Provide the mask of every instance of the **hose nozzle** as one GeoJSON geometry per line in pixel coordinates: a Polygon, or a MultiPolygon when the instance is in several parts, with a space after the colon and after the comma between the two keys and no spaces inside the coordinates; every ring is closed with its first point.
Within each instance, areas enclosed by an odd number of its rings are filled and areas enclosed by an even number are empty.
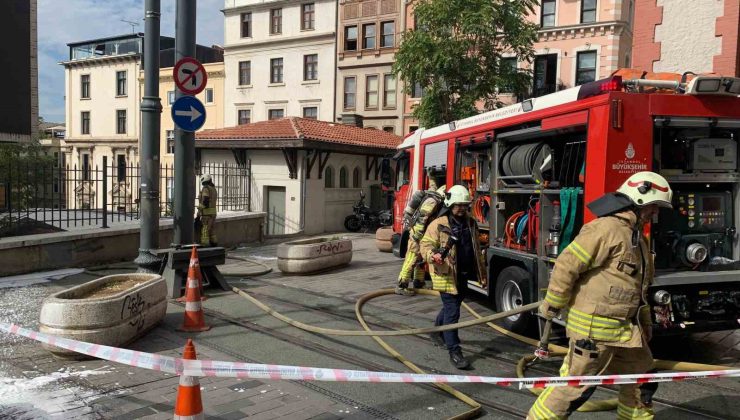
{"type": "Polygon", "coordinates": [[[552,325],[552,319],[548,319],[543,329],[542,335],[537,347],[534,352],[535,357],[542,360],[549,358],[550,353],[549,350],[549,342],[552,325]]]}

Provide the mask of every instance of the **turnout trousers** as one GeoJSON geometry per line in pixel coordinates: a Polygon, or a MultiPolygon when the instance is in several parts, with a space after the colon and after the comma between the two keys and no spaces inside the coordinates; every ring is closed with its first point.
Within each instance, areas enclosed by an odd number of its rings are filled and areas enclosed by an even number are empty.
{"type": "MultiPolygon", "coordinates": [[[[653,359],[651,351],[644,341],[642,347],[627,348],[610,346],[603,342],[595,342],[595,350],[583,349],[576,345],[576,341],[571,338],[568,351],[560,371],[560,376],[587,376],[605,374],[636,374],[648,372],[653,368],[653,359]]],[[[565,386],[563,387],[548,387],[540,395],[528,413],[527,420],[541,420],[566,419],[590,398],[596,387],[590,386],[573,387],[565,386]]],[[[650,420],[654,418],[652,406],[652,396],[657,388],[657,383],[620,385],[617,412],[617,419],[641,419],[650,420]]]]}
{"type": "Polygon", "coordinates": [[[200,239],[200,244],[206,246],[212,245],[217,243],[217,239],[214,231],[214,227],[216,216],[214,215],[201,215],[201,221],[202,225],[200,239]]]}
{"type": "Polygon", "coordinates": [[[420,254],[420,250],[419,243],[411,238],[408,238],[408,246],[404,261],[399,274],[398,281],[399,285],[404,284],[411,285],[413,281],[423,284],[425,280],[425,271],[420,265],[422,258],[420,254]]]}

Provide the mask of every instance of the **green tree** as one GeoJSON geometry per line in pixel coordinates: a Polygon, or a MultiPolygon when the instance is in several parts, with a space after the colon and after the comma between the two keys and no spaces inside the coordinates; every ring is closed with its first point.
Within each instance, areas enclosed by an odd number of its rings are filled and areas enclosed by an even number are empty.
{"type": "Polygon", "coordinates": [[[530,73],[502,63],[503,54],[516,56],[517,61],[531,61],[534,54],[533,45],[537,36],[537,25],[526,20],[526,16],[534,12],[538,0],[416,0],[414,11],[416,29],[405,32],[397,55],[393,70],[405,84],[405,92],[410,95],[417,83],[423,90],[422,99],[413,114],[423,127],[431,127],[477,114],[476,102],[482,101],[485,111],[502,106],[497,94],[498,88],[504,87],[508,92],[524,92],[529,89],[531,78],[530,73]]]}

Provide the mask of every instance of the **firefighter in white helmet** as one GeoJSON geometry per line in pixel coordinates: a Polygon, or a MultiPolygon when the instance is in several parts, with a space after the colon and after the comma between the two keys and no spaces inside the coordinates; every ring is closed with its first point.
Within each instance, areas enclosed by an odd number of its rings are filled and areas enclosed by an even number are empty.
{"type": "MultiPolygon", "coordinates": [[[[559,373],[564,376],[596,375],[606,372],[610,374],[634,374],[645,373],[653,368],[653,359],[648,343],[652,337],[652,321],[646,294],[654,275],[654,266],[651,252],[643,233],[644,224],[650,222],[658,213],[659,207],[672,208],[672,191],[666,179],[654,172],[640,172],[631,176],[613,193],[609,193],[587,205],[597,218],[583,226],[576,237],[557,258],[540,314],[548,320],[563,312],[566,318],[566,331],[569,338],[569,349],[559,373]]],[[[566,418],[588,400],[596,388],[591,386],[547,388],[539,397],[528,413],[528,419],[559,419],[566,418]]],[[[652,396],[657,388],[657,383],[620,385],[618,409],[618,419],[653,419],[652,396]]]]}
{"type": "MultiPolygon", "coordinates": [[[[436,326],[452,324],[459,322],[461,304],[466,294],[468,281],[477,282],[481,287],[485,287],[487,280],[487,273],[484,255],[480,248],[478,227],[476,222],[469,214],[471,199],[468,189],[460,185],[456,185],[447,190],[445,204],[447,210],[430,224],[420,242],[420,253],[429,266],[434,290],[439,290],[442,302],[442,308],[435,321],[436,326]]],[[[468,369],[471,365],[462,353],[457,329],[440,333],[433,333],[431,337],[436,346],[447,348],[451,362],[457,369],[468,369]]]]}
{"type": "Polygon", "coordinates": [[[212,179],[211,175],[206,174],[201,177],[201,183],[202,187],[199,195],[198,216],[200,219],[202,226],[200,234],[200,244],[206,246],[217,246],[217,239],[213,229],[217,215],[217,208],[218,194],[212,179]]]}

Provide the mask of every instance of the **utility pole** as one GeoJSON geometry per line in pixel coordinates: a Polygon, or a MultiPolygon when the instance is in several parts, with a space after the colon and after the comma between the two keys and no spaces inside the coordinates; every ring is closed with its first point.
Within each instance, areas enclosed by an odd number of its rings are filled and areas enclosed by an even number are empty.
{"type": "MultiPolygon", "coordinates": [[[[174,223],[173,247],[177,247],[194,243],[195,171],[194,165],[195,157],[195,133],[187,132],[175,127],[174,223]]],[[[175,64],[185,57],[196,57],[196,0],[177,0],[176,7],[176,39],[175,64]]],[[[176,89],[176,99],[184,96],[180,89],[176,89]]]]}
{"type": "Polygon", "coordinates": [[[145,0],[145,9],[144,64],[144,94],[141,104],[142,134],[140,165],[140,196],[141,200],[140,209],[140,238],[139,255],[134,262],[139,266],[139,272],[157,272],[161,260],[151,252],[159,246],[159,240],[160,154],[160,139],[161,117],[162,108],[159,93],[160,10],[161,10],[160,0],[145,0]]]}

